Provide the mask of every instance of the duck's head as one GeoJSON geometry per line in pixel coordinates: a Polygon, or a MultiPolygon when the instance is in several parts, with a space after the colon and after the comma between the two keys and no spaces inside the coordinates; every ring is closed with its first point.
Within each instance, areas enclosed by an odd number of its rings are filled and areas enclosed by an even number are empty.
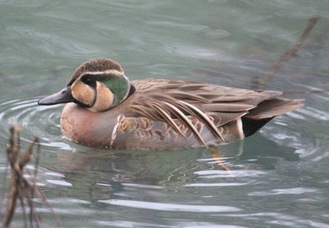
{"type": "Polygon", "coordinates": [[[99,112],[108,110],[124,101],[128,95],[130,88],[130,84],[128,79],[124,74],[124,72],[119,63],[116,62],[110,59],[94,59],[84,63],[77,68],[66,87],[60,91],[52,95],[43,98],[38,101],[38,105],[52,105],[62,103],[75,102],[75,103],[92,111],[99,112]]]}

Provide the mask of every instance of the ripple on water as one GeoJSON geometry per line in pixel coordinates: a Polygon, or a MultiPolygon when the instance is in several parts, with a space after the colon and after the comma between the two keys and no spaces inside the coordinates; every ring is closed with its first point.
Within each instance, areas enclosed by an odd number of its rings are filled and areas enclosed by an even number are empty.
{"type": "Polygon", "coordinates": [[[166,203],[148,202],[143,201],[127,200],[109,199],[111,200],[99,200],[99,202],[112,205],[122,206],[143,209],[147,209],[165,211],[175,211],[196,212],[237,212],[242,210],[240,209],[235,207],[229,206],[222,206],[200,205],[194,205],[166,203]]]}
{"type": "Polygon", "coordinates": [[[8,133],[7,129],[14,124],[18,124],[24,128],[21,134],[21,140],[28,142],[32,141],[33,136],[39,137],[42,144],[51,147],[62,148],[66,148],[69,146],[62,142],[62,135],[60,129],[60,121],[61,107],[57,106],[37,106],[37,99],[23,100],[16,100],[5,102],[0,105],[0,124],[2,129],[4,129],[0,134],[0,141],[7,141],[8,137],[8,133]]]}

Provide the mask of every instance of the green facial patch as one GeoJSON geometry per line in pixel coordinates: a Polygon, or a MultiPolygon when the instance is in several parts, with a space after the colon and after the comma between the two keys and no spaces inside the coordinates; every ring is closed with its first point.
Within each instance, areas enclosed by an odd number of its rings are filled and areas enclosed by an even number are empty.
{"type": "Polygon", "coordinates": [[[124,75],[106,74],[101,74],[96,76],[96,80],[101,82],[111,90],[114,96],[114,105],[117,105],[123,101],[127,96],[129,91],[130,85],[129,81],[128,80],[124,75]]]}

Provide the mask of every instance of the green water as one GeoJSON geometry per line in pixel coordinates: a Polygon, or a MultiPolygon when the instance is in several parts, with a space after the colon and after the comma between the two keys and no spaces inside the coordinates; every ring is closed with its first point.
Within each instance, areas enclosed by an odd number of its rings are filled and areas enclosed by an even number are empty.
{"type": "MultiPolygon", "coordinates": [[[[228,1],[212,0],[166,1],[145,0],[139,1],[37,1],[0,1],[0,146],[3,154],[0,158],[0,178],[4,177],[6,162],[5,150],[9,133],[7,129],[11,124],[18,123],[23,126],[22,145],[25,149],[35,134],[42,141],[38,183],[64,227],[303,227],[329,227],[329,179],[328,175],[329,155],[328,131],[329,125],[329,92],[307,93],[311,90],[328,89],[329,61],[329,4],[326,0],[310,1],[228,1]],[[219,169],[208,150],[202,149],[179,151],[148,152],[136,151],[113,151],[84,147],[71,142],[61,135],[59,121],[62,106],[46,107],[36,106],[39,97],[53,93],[64,87],[76,67],[86,60],[99,57],[108,57],[120,62],[130,79],[161,78],[192,80],[251,89],[257,76],[261,78],[282,54],[292,47],[299,38],[312,15],[321,17],[298,54],[287,63],[268,84],[266,88],[286,91],[297,90],[302,92],[288,93],[284,96],[306,99],[305,107],[271,121],[262,131],[243,141],[219,147],[224,155],[223,161],[231,170],[231,175],[219,169]]],[[[47,206],[36,199],[37,210],[43,218],[42,227],[57,226],[47,206]]],[[[20,209],[13,226],[22,226],[20,209]]]]}

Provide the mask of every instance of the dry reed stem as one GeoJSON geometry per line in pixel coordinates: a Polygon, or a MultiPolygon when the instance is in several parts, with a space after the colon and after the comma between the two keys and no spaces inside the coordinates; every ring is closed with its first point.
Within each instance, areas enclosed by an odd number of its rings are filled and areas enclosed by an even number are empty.
{"type": "MultiPolygon", "coordinates": [[[[39,140],[36,136],[33,141],[29,146],[24,154],[20,153],[21,147],[20,134],[21,128],[17,125],[13,125],[15,126],[10,127],[10,136],[6,152],[7,152],[8,164],[11,168],[10,184],[7,208],[6,214],[4,218],[3,225],[5,228],[9,227],[15,214],[16,206],[18,200],[22,209],[24,227],[33,227],[34,223],[38,228],[41,218],[36,212],[33,203],[34,193],[38,192],[41,197],[43,202],[50,208],[55,219],[57,226],[61,226],[60,221],[48,203],[45,196],[42,193],[38,186],[36,186],[36,178],[38,170],[40,147],[39,140]],[[24,176],[24,168],[31,159],[34,153],[36,157],[35,161],[35,167],[33,175],[33,183],[31,184],[24,176]],[[27,216],[26,205],[29,207],[29,213],[27,216]]],[[[0,212],[2,212],[2,206],[3,200],[2,198],[0,208],[0,212]]],[[[6,183],[6,178],[7,174],[3,182],[6,183]]]]}
{"type": "Polygon", "coordinates": [[[253,89],[258,90],[265,90],[267,87],[268,83],[272,80],[276,73],[284,67],[288,62],[291,58],[295,57],[297,53],[301,48],[303,44],[316,24],[319,19],[319,17],[313,17],[311,18],[310,18],[308,23],[301,36],[300,37],[293,46],[293,47],[286,52],[282,55],[280,57],[272,66],[272,69],[265,74],[263,79],[259,80],[261,79],[258,77],[254,78],[252,83],[253,85],[253,89]]]}

